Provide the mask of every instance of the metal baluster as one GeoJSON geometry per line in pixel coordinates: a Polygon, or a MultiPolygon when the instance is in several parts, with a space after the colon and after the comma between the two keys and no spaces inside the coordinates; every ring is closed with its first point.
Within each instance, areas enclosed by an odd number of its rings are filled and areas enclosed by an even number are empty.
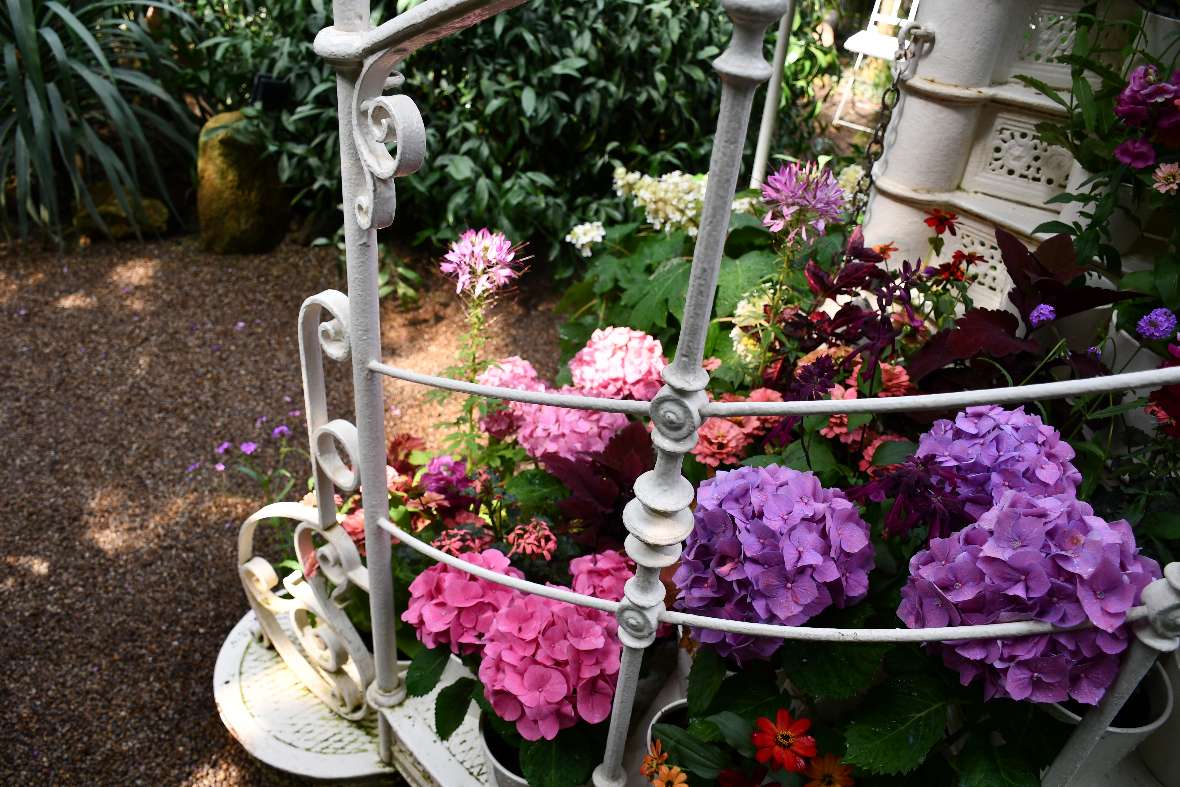
{"type": "Polygon", "coordinates": [[[1148,610],[1148,620],[1134,624],[1132,641],[1124,657],[1116,680],[1107,690],[1098,706],[1086,714],[1059,753],[1042,781],[1042,787],[1068,787],[1078,775],[1102,767],[1112,767],[1115,763],[1091,763],[1093,750],[1129,697],[1155,663],[1160,654],[1175,651],[1180,645],[1180,563],[1171,563],[1164,569],[1165,578],[1157,580],[1143,590],[1142,599],[1148,610]]]}
{"type": "Polygon", "coordinates": [[[692,485],[681,475],[682,458],[696,444],[700,408],[707,400],[703,391],[710,378],[702,367],[705,337],[708,329],[722,253],[727,233],[756,86],[771,77],[771,67],[762,54],[766,29],[785,12],[789,0],[723,0],[723,4],[735,27],[729,47],[713,63],[723,82],[720,106],[699,233],[693,259],[681,333],[674,360],[662,373],[666,384],[652,402],[653,440],[657,453],[655,468],[637,479],[634,499],[626,507],[623,518],[630,535],[625,542],[627,552],[637,565],[636,575],[625,585],[625,597],[618,614],[619,635],[624,647],[604,758],[593,774],[596,787],[619,787],[626,782],[622,759],[644,649],[654,641],[658,616],[664,609],[664,590],[659,575],[661,569],[676,562],[694,521],[689,507],[695,494],[692,485]]]}
{"type": "MultiPolygon", "coordinates": [[[[392,730],[379,710],[399,704],[406,695],[397,670],[390,538],[378,525],[388,515],[382,378],[369,370],[369,364],[381,360],[376,227],[361,227],[354,206],[359,198],[371,192],[354,131],[354,99],[361,70],[361,62],[337,63],[337,89],[350,325],[351,354],[359,455],[350,458],[359,467],[362,489],[376,678],[367,691],[368,702],[379,711],[379,755],[385,763],[392,757],[392,730]]],[[[334,28],[344,32],[361,32],[371,28],[369,0],[335,0],[333,4],[334,28]]]]}
{"type": "Polygon", "coordinates": [[[767,89],[756,146],[750,184],[750,188],[756,189],[761,187],[764,181],[769,160],[770,150],[776,132],[786,55],[788,51],[797,0],[789,0],[786,11],[780,21],[772,64],[772,74],[767,89]]]}

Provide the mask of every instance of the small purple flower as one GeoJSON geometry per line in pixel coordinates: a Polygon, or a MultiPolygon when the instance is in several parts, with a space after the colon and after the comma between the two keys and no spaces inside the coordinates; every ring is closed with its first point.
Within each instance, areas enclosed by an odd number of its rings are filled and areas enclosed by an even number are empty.
{"type": "Polygon", "coordinates": [[[226,468],[226,464],[219,462],[213,465],[213,469],[217,472],[224,472],[226,468]]]}
{"type": "Polygon", "coordinates": [[[239,332],[245,329],[246,325],[245,321],[237,321],[234,326],[234,330],[239,332]]]}
{"type": "Polygon", "coordinates": [[[1101,358],[1101,349],[1097,346],[1092,346],[1087,349],[1086,353],[1093,359],[1098,360],[1101,358]]]}
{"type": "Polygon", "coordinates": [[[1056,319],[1056,311],[1054,306],[1046,303],[1042,303],[1033,308],[1029,316],[1029,321],[1033,328],[1056,319]]]}
{"type": "Polygon", "coordinates": [[[263,415],[256,418],[255,423],[255,428],[258,428],[269,420],[269,416],[263,415]]]}
{"type": "Polygon", "coordinates": [[[1151,340],[1165,340],[1175,334],[1177,325],[1177,318],[1170,310],[1162,307],[1153,310],[1148,314],[1141,318],[1137,325],[1137,331],[1143,338],[1151,340]]]}
{"type": "Polygon", "coordinates": [[[228,441],[224,441],[218,445],[215,450],[215,453],[219,455],[223,455],[232,447],[232,443],[228,441]]]}
{"type": "Polygon", "coordinates": [[[255,442],[249,441],[239,444],[239,450],[247,456],[252,455],[258,450],[258,446],[255,442]]]}
{"type": "Polygon", "coordinates": [[[294,409],[288,412],[288,417],[293,418],[297,418],[301,417],[302,413],[300,409],[294,409]]]}
{"type": "Polygon", "coordinates": [[[1156,152],[1151,143],[1145,139],[1129,139],[1117,146],[1114,151],[1114,155],[1117,160],[1133,169],[1140,170],[1150,167],[1156,163],[1156,152]]]}
{"type": "Polygon", "coordinates": [[[284,424],[280,424],[273,429],[270,436],[274,439],[280,439],[288,437],[291,435],[291,429],[284,424]]]}
{"type": "Polygon", "coordinates": [[[196,461],[188,466],[185,471],[186,474],[190,474],[200,468],[203,462],[196,461]]]}

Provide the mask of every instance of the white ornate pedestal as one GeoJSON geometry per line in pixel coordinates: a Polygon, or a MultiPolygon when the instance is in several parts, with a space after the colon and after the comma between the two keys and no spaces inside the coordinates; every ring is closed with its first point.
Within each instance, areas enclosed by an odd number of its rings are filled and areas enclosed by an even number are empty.
{"type": "MultiPolygon", "coordinates": [[[[214,693],[219,715],[229,731],[251,755],[273,768],[297,776],[336,783],[388,782],[395,769],[382,763],[378,754],[377,722],[374,714],[357,723],[340,717],[310,692],[274,650],[257,642],[258,625],[252,611],[240,620],[223,643],[214,671],[214,693]]],[[[448,741],[440,741],[433,731],[433,702],[438,689],[427,696],[410,698],[387,714],[397,734],[393,765],[413,787],[476,787],[487,784],[477,725],[478,715],[475,708],[448,741]]],[[[444,673],[440,687],[468,673],[454,660],[444,673]]]]}

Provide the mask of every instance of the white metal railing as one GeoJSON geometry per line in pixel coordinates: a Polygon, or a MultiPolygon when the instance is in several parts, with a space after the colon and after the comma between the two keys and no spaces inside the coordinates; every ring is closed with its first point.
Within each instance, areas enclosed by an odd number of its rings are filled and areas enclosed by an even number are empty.
{"type": "MultiPolygon", "coordinates": [[[[381,357],[376,230],[391,223],[395,208],[394,178],[414,172],[424,161],[424,125],[412,98],[383,92],[402,83],[394,68],[410,52],[523,2],[519,0],[431,0],[372,29],[368,0],[333,0],[334,25],[318,34],[314,49],[337,68],[348,295],[332,290],[307,299],[298,320],[308,428],[318,510],[286,503],[267,506],[249,519],[238,548],[242,579],[265,634],[317,689],[317,694],[344,715],[357,713],[356,687],[365,690],[364,704],[379,711],[380,755],[390,761],[393,735],[385,713],[406,698],[396,664],[390,536],[427,557],[503,586],[616,614],[623,651],[604,755],[592,778],[598,787],[621,787],[626,780],[622,760],[643,651],[654,641],[659,622],[792,640],[847,642],[926,642],[1037,635],[1064,629],[1036,621],[923,629],[848,629],[782,626],[725,620],[667,610],[659,570],[675,563],[694,522],[689,508],[696,492],[681,472],[682,460],[695,444],[697,428],[707,416],[880,413],[1027,401],[1180,383],[1180,368],[1008,388],[888,398],[807,402],[708,402],[704,391],[710,375],[702,368],[703,350],[755,90],[773,71],[762,55],[764,34],[789,6],[789,0],[721,0],[735,27],[730,45],[713,63],[723,83],[704,206],[691,271],[680,338],[673,361],[663,372],[665,385],[649,403],[491,387],[386,366],[381,357]],[[625,507],[626,551],[637,567],[621,601],[604,600],[491,572],[425,544],[388,521],[382,377],[490,398],[650,417],[656,464],[635,483],[635,499],[625,507]],[[292,605],[271,592],[279,579],[252,551],[253,524],[272,515],[298,520],[296,544],[301,561],[316,557],[321,572],[286,583],[290,595],[331,625],[296,632],[310,659],[299,654],[272,618],[292,605]],[[323,356],[352,366],[356,424],[327,416],[323,356]],[[334,597],[351,584],[369,591],[373,631],[371,658],[344,615],[333,615],[334,597]],[[334,491],[362,489],[367,570],[352,540],[336,525],[334,491]],[[315,550],[313,532],[327,543],[315,550]]],[[[1117,679],[1098,706],[1084,718],[1044,779],[1045,785],[1067,785],[1084,766],[1095,743],[1160,653],[1180,645],[1180,563],[1143,591],[1143,605],[1130,610],[1127,620],[1135,634],[1117,679]]]]}

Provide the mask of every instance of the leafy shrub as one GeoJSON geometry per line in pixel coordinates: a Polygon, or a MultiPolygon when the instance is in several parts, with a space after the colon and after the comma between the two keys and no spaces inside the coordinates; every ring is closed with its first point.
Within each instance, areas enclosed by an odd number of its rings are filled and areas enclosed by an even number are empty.
{"type": "Polygon", "coordinates": [[[156,16],[172,15],[174,23],[185,27],[193,22],[183,11],[165,4],[147,2],[63,4],[50,0],[11,0],[0,9],[0,37],[4,69],[4,89],[0,91],[0,211],[14,210],[20,235],[27,235],[32,223],[59,237],[75,206],[82,206],[100,227],[105,227],[90,190],[99,180],[108,182],[116,200],[133,224],[141,212],[140,193],[148,186],[168,197],[159,148],[191,157],[196,130],[189,112],[160,82],[179,68],[168,49],[154,40],[140,10],[151,8],[156,16]]]}

